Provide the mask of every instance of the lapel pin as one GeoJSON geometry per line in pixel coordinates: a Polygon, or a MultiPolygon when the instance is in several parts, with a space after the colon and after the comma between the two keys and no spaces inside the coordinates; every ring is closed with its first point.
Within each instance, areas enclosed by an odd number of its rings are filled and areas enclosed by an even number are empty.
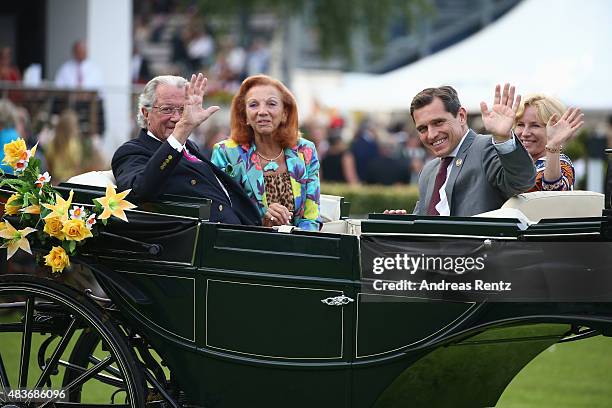
{"type": "Polygon", "coordinates": [[[456,166],[459,167],[462,165],[463,161],[461,158],[458,158],[455,163],[456,166]]]}

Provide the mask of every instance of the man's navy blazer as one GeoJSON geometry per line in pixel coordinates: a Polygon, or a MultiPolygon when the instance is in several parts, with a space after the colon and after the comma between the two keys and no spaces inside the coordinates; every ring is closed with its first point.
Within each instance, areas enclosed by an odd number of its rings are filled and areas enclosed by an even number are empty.
{"type": "Polygon", "coordinates": [[[194,144],[187,140],[187,148],[202,162],[193,162],[188,160],[167,142],[161,142],[148,135],[146,130],[142,129],[138,137],[123,144],[115,153],[112,160],[112,168],[119,190],[132,189],[129,198],[136,202],[144,202],[154,200],[163,194],[171,194],[210,198],[212,202],[210,222],[238,223],[246,225],[261,225],[261,218],[256,207],[237,183],[203,156],[194,144]],[[225,193],[213,175],[224,185],[231,200],[231,205],[225,193]]]}

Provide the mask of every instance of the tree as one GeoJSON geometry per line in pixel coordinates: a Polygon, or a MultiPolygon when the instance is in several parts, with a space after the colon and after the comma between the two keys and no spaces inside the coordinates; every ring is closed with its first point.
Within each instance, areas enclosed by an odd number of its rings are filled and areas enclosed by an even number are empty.
{"type": "Polygon", "coordinates": [[[351,59],[352,55],[351,35],[357,30],[364,30],[371,43],[374,47],[380,47],[387,41],[388,27],[391,22],[400,19],[407,25],[419,11],[431,11],[430,0],[221,0],[199,0],[200,9],[208,17],[222,17],[239,18],[241,22],[241,28],[248,31],[248,17],[256,11],[273,11],[283,22],[295,15],[307,13],[312,17],[313,22],[319,33],[319,47],[323,56],[330,56],[336,52],[351,59]]]}

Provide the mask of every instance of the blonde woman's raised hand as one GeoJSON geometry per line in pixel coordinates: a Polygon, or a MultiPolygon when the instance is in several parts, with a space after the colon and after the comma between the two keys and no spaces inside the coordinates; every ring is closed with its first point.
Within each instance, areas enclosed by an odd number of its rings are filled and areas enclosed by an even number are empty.
{"type": "Polygon", "coordinates": [[[576,131],[584,124],[584,115],[579,108],[571,107],[559,118],[558,114],[553,114],[549,120],[546,127],[547,141],[547,146],[553,150],[561,147],[568,141],[576,135],[576,131]]]}

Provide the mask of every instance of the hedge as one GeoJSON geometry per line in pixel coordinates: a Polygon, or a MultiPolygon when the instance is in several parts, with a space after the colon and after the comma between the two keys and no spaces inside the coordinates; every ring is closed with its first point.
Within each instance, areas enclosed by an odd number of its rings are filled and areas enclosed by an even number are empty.
{"type": "Polygon", "coordinates": [[[322,183],[321,188],[321,193],[345,197],[345,201],[350,201],[350,212],[351,216],[357,216],[364,215],[375,212],[381,212],[387,209],[405,209],[411,213],[418,199],[418,187],[415,185],[395,185],[391,186],[373,185],[364,185],[352,186],[347,184],[329,183],[322,183]]]}

